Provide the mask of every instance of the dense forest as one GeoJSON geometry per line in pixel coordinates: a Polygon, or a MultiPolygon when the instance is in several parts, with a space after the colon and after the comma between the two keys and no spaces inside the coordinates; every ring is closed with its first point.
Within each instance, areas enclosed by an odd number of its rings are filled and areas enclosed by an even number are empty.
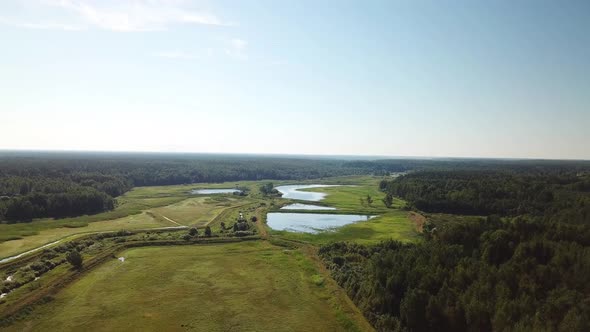
{"type": "Polygon", "coordinates": [[[438,225],[436,234],[420,244],[403,244],[393,241],[370,247],[347,243],[331,244],[320,248],[320,254],[335,278],[374,326],[382,331],[590,331],[590,286],[587,279],[590,274],[590,226],[553,223],[517,218],[510,222],[502,222],[496,218],[482,218],[478,221],[456,221],[438,225]]]}
{"type": "Polygon", "coordinates": [[[322,247],[319,253],[335,278],[379,331],[590,331],[590,285],[587,277],[590,273],[590,171],[576,163],[572,168],[561,165],[546,167],[509,167],[477,169],[472,167],[449,169],[439,168],[412,172],[380,183],[381,190],[406,199],[413,208],[434,213],[451,213],[455,215],[431,214],[422,233],[424,240],[414,245],[391,241],[372,246],[344,243],[334,243],[322,247]],[[478,215],[483,216],[461,217],[456,214],[478,215]]]}
{"type": "Polygon", "coordinates": [[[542,217],[553,221],[590,224],[590,172],[577,169],[565,169],[561,168],[539,170],[531,169],[526,171],[510,168],[499,170],[471,170],[423,171],[410,173],[391,181],[382,181],[380,187],[395,196],[402,197],[417,209],[426,212],[437,212],[486,216],[492,214],[507,216],[529,215],[542,217]]]}

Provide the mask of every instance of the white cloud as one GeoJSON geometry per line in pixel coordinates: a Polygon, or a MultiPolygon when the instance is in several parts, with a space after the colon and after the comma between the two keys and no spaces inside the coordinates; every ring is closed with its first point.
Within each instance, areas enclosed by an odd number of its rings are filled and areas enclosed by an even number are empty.
{"type": "Polygon", "coordinates": [[[225,51],[226,54],[234,58],[242,60],[246,60],[248,57],[246,51],[248,44],[248,42],[244,40],[234,38],[229,41],[229,46],[225,51]]]}
{"type": "MultiPolygon", "coordinates": [[[[183,24],[192,24],[217,26],[228,25],[220,20],[217,16],[205,11],[197,11],[185,8],[185,1],[157,0],[142,0],[124,1],[102,0],[35,0],[36,7],[55,8],[62,10],[78,22],[89,27],[94,27],[106,30],[130,32],[135,31],[143,31],[166,30],[172,25],[183,24]]],[[[46,28],[59,28],[67,30],[63,27],[74,26],[69,24],[59,24],[29,23],[27,27],[22,23],[10,22],[11,25],[23,27],[46,28]]]]}

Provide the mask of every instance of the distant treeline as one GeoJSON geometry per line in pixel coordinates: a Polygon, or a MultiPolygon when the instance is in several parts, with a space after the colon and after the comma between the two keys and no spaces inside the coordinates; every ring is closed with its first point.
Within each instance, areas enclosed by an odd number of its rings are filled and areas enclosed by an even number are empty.
{"type": "Polygon", "coordinates": [[[428,233],[426,241],[416,244],[403,244],[391,241],[373,247],[347,243],[335,243],[320,248],[320,254],[336,281],[343,287],[378,331],[590,331],[590,287],[587,279],[590,274],[590,226],[548,222],[519,217],[509,222],[501,222],[499,218],[489,217],[474,221],[451,221],[437,225],[432,235],[428,233]]]}
{"type": "Polygon", "coordinates": [[[34,218],[51,217],[57,218],[93,214],[112,209],[116,206],[115,198],[136,186],[187,184],[201,182],[216,182],[269,179],[304,179],[343,175],[367,174],[372,173],[373,169],[351,166],[345,160],[251,156],[149,154],[101,154],[79,153],[15,153],[5,152],[0,154],[0,222],[26,222],[34,218]]]}
{"type": "Polygon", "coordinates": [[[451,159],[447,160],[411,159],[395,159],[371,161],[299,156],[294,157],[201,154],[95,153],[43,152],[0,152],[0,221],[21,222],[43,217],[66,217],[97,213],[112,209],[116,206],[116,197],[137,186],[189,184],[189,183],[271,179],[280,180],[296,180],[328,177],[332,176],[372,174],[386,176],[392,173],[420,170],[475,169],[499,169],[510,168],[526,170],[535,169],[563,169],[571,172],[590,165],[586,162],[485,160],[451,159]]]}
{"type": "Polygon", "coordinates": [[[554,221],[590,224],[590,172],[575,168],[569,169],[561,167],[553,169],[547,168],[542,170],[534,169],[523,170],[510,168],[499,170],[470,170],[424,171],[407,174],[392,181],[382,181],[381,189],[403,198],[416,208],[423,211],[487,216],[493,214],[508,216],[528,215],[542,217],[554,221]]]}

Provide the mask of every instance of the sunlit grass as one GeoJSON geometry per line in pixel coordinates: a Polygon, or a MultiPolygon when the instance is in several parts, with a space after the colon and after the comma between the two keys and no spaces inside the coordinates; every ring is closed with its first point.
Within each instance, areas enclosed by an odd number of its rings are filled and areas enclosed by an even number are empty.
{"type": "Polygon", "coordinates": [[[54,301],[38,308],[28,319],[11,326],[10,330],[21,330],[25,327],[34,330],[94,330],[99,326],[106,331],[137,330],[156,330],[165,331],[186,329],[204,331],[325,331],[358,330],[357,317],[349,315],[335,299],[337,289],[320,281],[316,267],[302,252],[273,246],[266,242],[254,242],[220,245],[168,247],[155,247],[130,249],[117,255],[126,257],[123,263],[114,259],[92,271],[56,295],[54,301]]]}

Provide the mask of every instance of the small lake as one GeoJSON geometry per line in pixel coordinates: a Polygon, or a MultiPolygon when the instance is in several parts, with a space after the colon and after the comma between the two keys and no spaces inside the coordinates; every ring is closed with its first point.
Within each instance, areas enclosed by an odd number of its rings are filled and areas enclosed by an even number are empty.
{"type": "Polygon", "coordinates": [[[279,186],[275,188],[283,194],[282,198],[302,200],[311,201],[319,201],[323,199],[328,194],[319,192],[312,192],[298,191],[301,189],[318,188],[339,186],[337,185],[329,185],[314,184],[310,185],[289,185],[279,186]]]}
{"type": "Polygon", "coordinates": [[[233,188],[231,189],[197,189],[191,190],[191,194],[226,194],[230,193],[240,192],[240,190],[233,188]]]}
{"type": "Polygon", "coordinates": [[[267,224],[271,229],[275,230],[296,232],[309,233],[313,234],[347,225],[361,221],[366,221],[374,216],[358,215],[330,214],[296,213],[285,213],[275,212],[267,214],[267,224]]]}
{"type": "Polygon", "coordinates": [[[332,207],[323,206],[307,204],[293,203],[295,204],[291,204],[281,207],[281,210],[336,210],[336,208],[332,207]]]}

